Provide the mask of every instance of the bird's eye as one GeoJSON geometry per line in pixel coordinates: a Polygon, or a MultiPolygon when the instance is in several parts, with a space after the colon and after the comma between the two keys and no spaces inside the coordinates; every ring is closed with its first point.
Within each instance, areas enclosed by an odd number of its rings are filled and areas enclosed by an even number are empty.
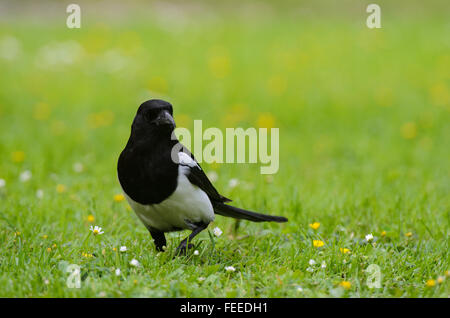
{"type": "Polygon", "coordinates": [[[155,110],[149,110],[145,115],[146,118],[149,122],[153,120],[157,117],[158,112],[155,110]]]}

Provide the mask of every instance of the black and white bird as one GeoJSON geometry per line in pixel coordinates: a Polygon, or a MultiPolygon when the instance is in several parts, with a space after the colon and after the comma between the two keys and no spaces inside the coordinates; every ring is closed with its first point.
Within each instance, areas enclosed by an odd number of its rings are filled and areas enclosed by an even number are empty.
{"type": "Polygon", "coordinates": [[[173,109],[171,104],[163,100],[153,99],[141,104],[132,124],[130,137],[118,160],[118,176],[121,186],[130,205],[151,234],[158,251],[163,251],[166,245],[165,232],[178,231],[187,229],[193,232],[179,244],[176,253],[185,253],[192,245],[188,243],[215,219],[215,214],[258,222],[270,221],[281,222],[287,222],[285,217],[267,215],[245,210],[225,204],[231,200],[219,194],[191,153],[181,145],[174,135],[175,122],[173,118],[173,109]]]}

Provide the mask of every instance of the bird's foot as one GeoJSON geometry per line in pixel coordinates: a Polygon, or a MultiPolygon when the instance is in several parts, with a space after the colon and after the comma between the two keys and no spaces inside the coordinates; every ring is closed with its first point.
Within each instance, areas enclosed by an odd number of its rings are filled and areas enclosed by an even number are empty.
{"type": "Polygon", "coordinates": [[[177,248],[175,252],[175,254],[176,256],[187,255],[187,250],[192,248],[195,246],[192,244],[188,244],[185,242],[181,242],[179,246],[177,248]]]}

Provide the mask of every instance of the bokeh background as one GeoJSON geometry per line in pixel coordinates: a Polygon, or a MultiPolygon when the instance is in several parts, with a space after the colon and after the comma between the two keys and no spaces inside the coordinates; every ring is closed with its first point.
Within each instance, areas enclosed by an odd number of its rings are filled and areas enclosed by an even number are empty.
{"type": "MultiPolygon", "coordinates": [[[[0,237],[8,248],[0,250],[2,272],[0,281],[4,282],[0,295],[52,295],[51,289],[18,286],[17,280],[27,277],[41,287],[43,266],[50,273],[62,256],[44,260],[32,253],[51,245],[41,237],[48,236],[60,247],[83,239],[89,225],[88,214],[106,229],[113,242],[127,240],[129,246],[147,243],[146,249],[153,251],[145,229],[126,206],[112,200],[121,191],[116,176],[116,161],[129,136],[131,122],[140,103],[151,98],[163,98],[173,103],[175,119],[179,127],[192,128],[194,119],[203,119],[203,127],[280,127],[280,168],[278,173],[269,177],[259,174],[259,165],[215,164],[202,166],[214,177],[217,188],[240,206],[287,216],[291,221],[284,225],[248,225],[245,231],[255,234],[263,228],[288,236],[308,231],[308,222],[321,221],[323,233],[333,237],[341,233],[354,237],[386,231],[390,240],[411,244],[404,235],[416,237],[415,244],[428,246],[417,258],[426,258],[430,250],[434,253],[418,274],[411,269],[398,276],[408,282],[411,278],[418,284],[448,267],[449,193],[450,25],[448,1],[377,1],[382,10],[382,29],[366,28],[368,1],[133,1],[76,1],[81,7],[81,29],[67,29],[66,24],[68,1],[0,1],[0,179],[4,180],[0,192],[0,237]]],[[[417,286],[411,283],[391,285],[386,295],[414,295],[417,286]]],[[[283,296],[291,294],[275,289],[257,293],[230,293],[239,296],[283,296]]],[[[219,218],[218,225],[230,233],[235,222],[219,218]]],[[[191,295],[192,291],[182,291],[171,295],[191,295]]]]}

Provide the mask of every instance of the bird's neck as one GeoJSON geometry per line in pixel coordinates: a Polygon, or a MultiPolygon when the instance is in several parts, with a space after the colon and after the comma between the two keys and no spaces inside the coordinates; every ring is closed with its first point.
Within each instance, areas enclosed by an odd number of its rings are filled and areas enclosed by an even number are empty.
{"type": "Polygon", "coordinates": [[[172,139],[172,132],[168,131],[158,131],[150,133],[144,132],[132,131],[132,132],[128,141],[127,147],[132,148],[139,151],[146,151],[152,150],[165,151],[172,148],[178,141],[177,139],[172,139]]]}

